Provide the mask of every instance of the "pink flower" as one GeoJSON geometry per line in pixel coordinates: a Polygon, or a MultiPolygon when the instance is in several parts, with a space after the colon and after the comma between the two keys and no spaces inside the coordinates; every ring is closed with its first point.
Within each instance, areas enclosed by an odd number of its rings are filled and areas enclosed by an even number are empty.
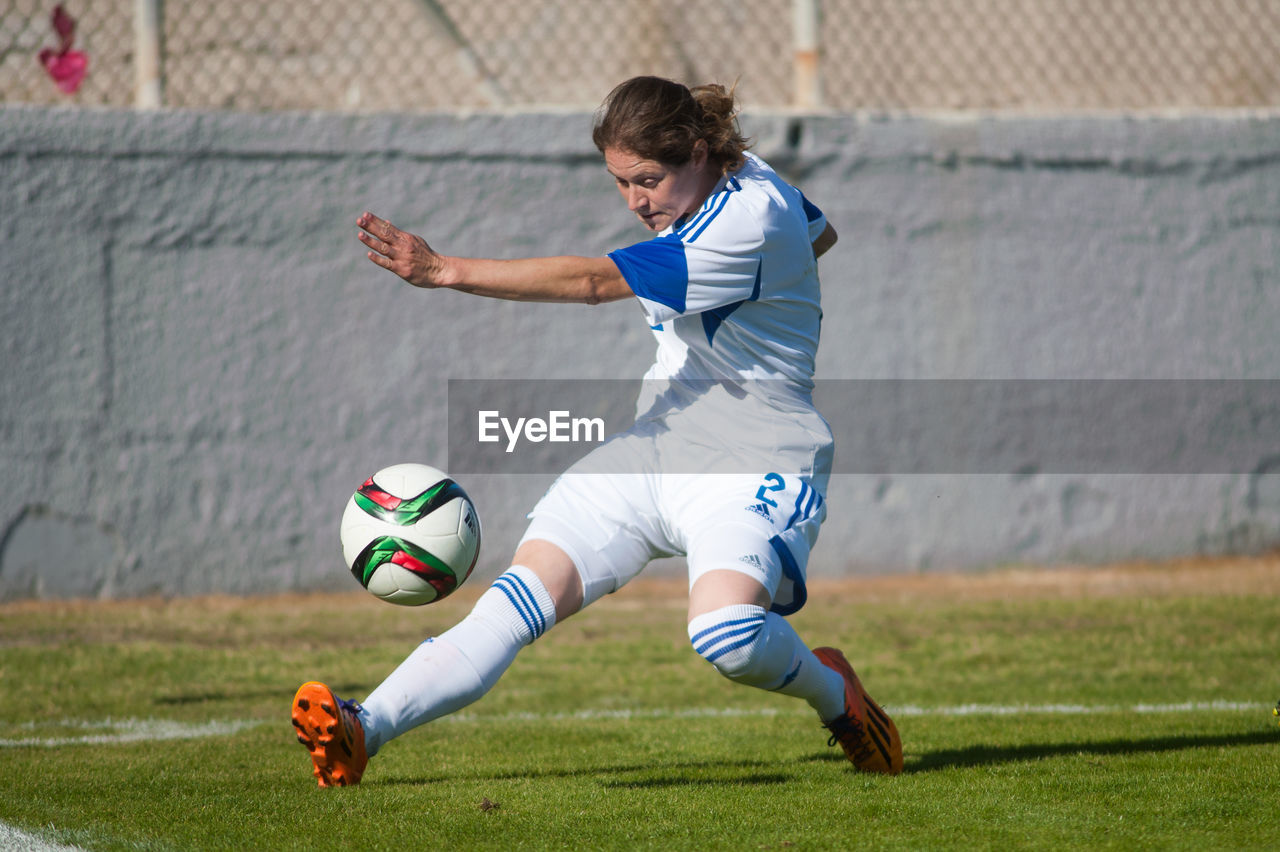
{"type": "Polygon", "coordinates": [[[87,72],[88,57],[82,52],[71,49],[74,39],[75,21],[60,4],[54,7],[52,18],[52,25],[59,38],[59,46],[57,50],[47,48],[40,51],[39,60],[61,91],[68,94],[76,93],[87,72]]]}

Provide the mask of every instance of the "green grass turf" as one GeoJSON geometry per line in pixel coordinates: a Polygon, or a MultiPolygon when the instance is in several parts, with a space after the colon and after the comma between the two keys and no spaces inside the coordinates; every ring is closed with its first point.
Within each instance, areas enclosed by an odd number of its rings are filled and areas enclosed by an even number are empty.
{"type": "Polygon", "coordinates": [[[361,699],[421,639],[464,615],[479,587],[432,607],[400,610],[362,596],[0,606],[0,821],[51,840],[92,849],[248,849],[252,848],[491,849],[1208,848],[1275,848],[1280,842],[1280,731],[1269,709],[1280,696],[1280,582],[1259,593],[1184,587],[1081,595],[1006,589],[987,581],[975,595],[956,583],[941,591],[815,584],[810,604],[792,621],[809,642],[844,647],[873,695],[899,716],[907,770],[896,779],[858,773],[835,751],[803,703],[728,683],[688,648],[680,585],[636,585],[569,620],[526,650],[492,693],[453,719],[439,721],[387,745],[357,789],[318,790],[287,718],[291,694],[303,679],[323,678],[342,694],[361,699]],[[182,731],[240,722],[210,736],[155,740],[165,722],[182,731]],[[134,732],[138,741],[82,741],[134,732]],[[967,704],[1006,708],[951,715],[967,704]]]}

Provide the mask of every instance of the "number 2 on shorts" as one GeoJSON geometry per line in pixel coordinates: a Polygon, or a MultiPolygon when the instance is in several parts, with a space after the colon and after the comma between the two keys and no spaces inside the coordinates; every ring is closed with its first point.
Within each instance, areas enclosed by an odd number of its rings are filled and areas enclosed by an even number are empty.
{"type": "Polygon", "coordinates": [[[766,491],[773,492],[784,491],[786,487],[785,482],[782,476],[776,473],[771,472],[764,477],[765,483],[760,486],[757,491],[756,498],[774,508],[778,508],[778,504],[772,499],[766,495],[766,491]]]}

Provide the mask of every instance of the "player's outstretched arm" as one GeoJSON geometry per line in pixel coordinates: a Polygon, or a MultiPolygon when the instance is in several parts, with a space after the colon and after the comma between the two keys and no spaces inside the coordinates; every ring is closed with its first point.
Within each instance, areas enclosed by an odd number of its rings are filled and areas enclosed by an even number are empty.
{"type": "Polygon", "coordinates": [[[366,212],[357,219],[359,240],[369,249],[367,256],[375,264],[396,274],[409,283],[422,288],[449,288],[488,297],[520,301],[575,302],[594,304],[622,299],[633,294],[615,264],[607,257],[596,258],[568,256],[504,260],[451,257],[436,252],[420,237],[397,228],[385,220],[366,212]]]}

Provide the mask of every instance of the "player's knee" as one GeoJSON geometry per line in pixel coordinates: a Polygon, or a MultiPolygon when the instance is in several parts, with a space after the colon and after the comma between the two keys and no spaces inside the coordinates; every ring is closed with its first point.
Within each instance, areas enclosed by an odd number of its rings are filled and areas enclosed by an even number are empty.
{"type": "Polygon", "coordinates": [[[777,678],[767,658],[766,610],[758,605],[735,605],[722,608],[696,617],[688,623],[689,637],[695,651],[714,666],[724,676],[737,682],[768,689],[777,678]]]}

